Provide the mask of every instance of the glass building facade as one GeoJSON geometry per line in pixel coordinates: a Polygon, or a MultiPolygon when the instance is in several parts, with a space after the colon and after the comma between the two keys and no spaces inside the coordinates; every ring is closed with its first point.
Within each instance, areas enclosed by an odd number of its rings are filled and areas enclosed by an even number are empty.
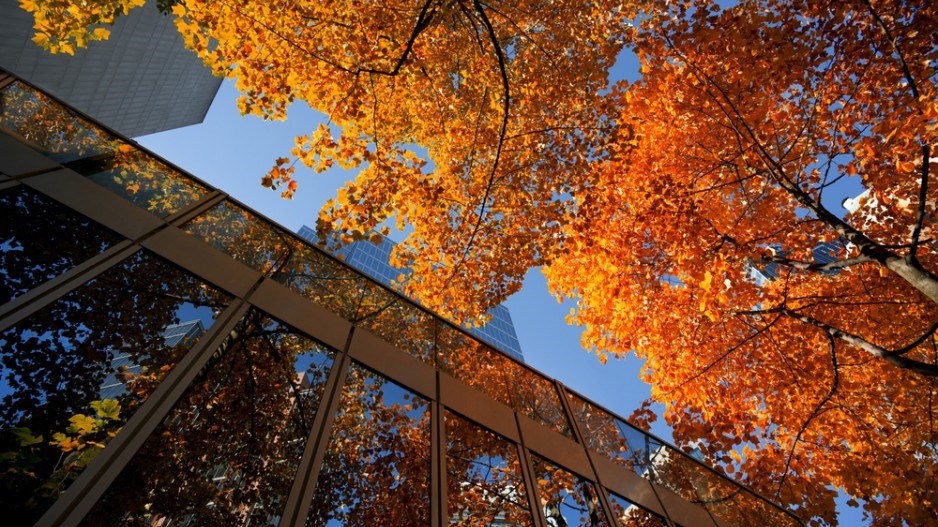
{"type": "MultiPolygon", "coordinates": [[[[389,287],[397,287],[398,279],[402,275],[406,278],[410,273],[410,269],[399,269],[390,265],[390,259],[395,243],[386,237],[379,235],[381,240],[378,244],[367,240],[353,242],[343,247],[334,254],[351,266],[389,287]]],[[[503,305],[498,305],[487,312],[491,317],[488,323],[480,327],[474,327],[467,329],[471,334],[482,339],[520,361],[524,360],[523,353],[508,308],[503,305]]],[[[318,243],[318,236],[315,230],[304,225],[297,232],[299,236],[313,243],[318,243]]]]}
{"type": "Polygon", "coordinates": [[[0,416],[0,502],[7,525],[430,526],[466,525],[555,526],[798,526],[802,523],[793,515],[673,447],[426,310],[133,143],[109,133],[81,115],[10,75],[0,75],[0,416]]]}

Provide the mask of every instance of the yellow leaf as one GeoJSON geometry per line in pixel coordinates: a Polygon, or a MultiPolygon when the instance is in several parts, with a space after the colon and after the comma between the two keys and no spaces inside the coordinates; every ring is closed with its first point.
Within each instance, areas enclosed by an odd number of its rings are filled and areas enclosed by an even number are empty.
{"type": "Polygon", "coordinates": [[[32,41],[38,45],[44,48],[48,48],[50,43],[48,35],[44,33],[38,32],[33,36],[32,41]]]}
{"type": "Polygon", "coordinates": [[[96,420],[83,414],[78,414],[71,417],[70,420],[71,426],[68,426],[70,430],[81,435],[86,435],[94,432],[97,424],[96,420]]]}

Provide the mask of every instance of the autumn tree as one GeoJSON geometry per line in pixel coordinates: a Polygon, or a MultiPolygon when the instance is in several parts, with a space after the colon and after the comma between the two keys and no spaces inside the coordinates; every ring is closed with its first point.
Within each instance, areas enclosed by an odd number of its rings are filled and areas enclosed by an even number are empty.
{"type": "Polygon", "coordinates": [[[635,134],[616,161],[595,164],[593,187],[578,196],[578,209],[565,231],[566,250],[546,271],[555,294],[577,296],[576,322],[585,325],[584,342],[599,353],[635,353],[646,360],[644,374],[678,438],[697,441],[711,461],[818,524],[835,524],[833,500],[838,488],[863,501],[866,513],[879,524],[931,524],[938,520],[938,454],[933,416],[938,359],[934,332],[938,323],[935,236],[935,174],[936,86],[935,5],[925,2],[832,3],[749,1],[725,10],[705,3],[663,6],[643,20],[636,49],[642,61],[642,81],[616,92],[621,121],[632,124],[635,134]],[[852,179],[869,192],[857,211],[845,215],[839,210],[838,187],[852,179]],[[753,269],[769,274],[770,280],[755,281],[753,269]],[[820,247],[826,254],[823,263],[814,258],[820,247]]]}
{"type": "MultiPolygon", "coordinates": [[[[220,75],[233,78],[243,95],[238,103],[242,112],[282,120],[290,103],[300,99],[326,114],[330,122],[297,139],[289,157],[282,157],[262,182],[290,196],[295,191],[294,166],[298,161],[320,172],[334,165],[362,170],[322,210],[317,226],[324,235],[338,229],[348,239],[360,239],[389,219],[414,227],[407,244],[397,247],[394,260],[415,270],[409,287],[426,302],[448,313],[476,312],[475,296],[502,298],[517,290],[527,268],[547,261],[558,248],[555,240],[574,203],[559,197],[587,185],[590,162],[600,155],[613,127],[611,107],[603,96],[608,72],[623,44],[624,21],[635,14],[629,4],[604,0],[584,6],[581,2],[487,2],[463,0],[380,1],[365,9],[356,2],[209,2],[193,0],[176,3],[172,10],[185,41],[220,75]],[[426,149],[426,156],[416,153],[414,143],[426,149]],[[451,270],[445,274],[434,271],[441,265],[451,270]],[[480,282],[479,276],[498,277],[480,282]]],[[[68,9],[29,1],[24,6],[37,14],[38,43],[50,48],[80,41],[68,9]],[[55,18],[66,30],[40,21],[55,18]]],[[[72,5],[71,9],[115,11],[127,1],[103,0],[72,5]]]]}
{"type": "MultiPolygon", "coordinates": [[[[242,91],[241,111],[281,119],[291,101],[302,100],[329,116],[330,124],[303,136],[262,182],[292,195],[296,161],[320,171],[335,165],[362,170],[320,213],[319,230],[358,240],[390,218],[414,230],[396,250],[395,261],[413,268],[409,291],[444,314],[477,315],[516,290],[526,269],[544,264],[553,293],[577,299],[574,321],[585,326],[584,344],[604,356],[634,353],[646,360],[645,375],[678,438],[695,441],[712,462],[819,524],[836,524],[832,502],[838,488],[863,501],[866,512],[881,524],[938,522],[938,439],[932,419],[938,370],[934,144],[938,118],[935,72],[938,56],[936,6],[924,1],[852,1],[826,4],[802,1],[753,0],[725,9],[706,1],[621,6],[613,2],[384,1],[362,9],[355,2],[210,2],[186,0],[171,7],[186,42],[220,75],[232,77],[242,91]],[[634,47],[642,63],[642,80],[607,89],[608,71],[625,42],[634,47]],[[855,212],[845,215],[832,197],[849,181],[869,193],[855,212]],[[756,283],[752,270],[761,270],[772,279],[756,283]],[[813,258],[819,246],[827,252],[824,263],[813,258]]],[[[45,25],[39,43],[51,47],[80,38],[45,25]]],[[[114,0],[100,0],[86,5],[115,6],[114,0]]],[[[26,3],[41,15],[45,4],[26,3]]]]}

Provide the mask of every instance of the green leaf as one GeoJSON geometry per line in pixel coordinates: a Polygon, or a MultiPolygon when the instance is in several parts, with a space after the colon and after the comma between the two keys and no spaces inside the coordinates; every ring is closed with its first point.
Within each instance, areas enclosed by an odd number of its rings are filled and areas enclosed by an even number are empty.
{"type": "Polygon", "coordinates": [[[34,436],[29,428],[25,427],[19,427],[11,429],[21,447],[29,446],[35,444],[41,443],[43,439],[42,436],[34,436]]]}
{"type": "Polygon", "coordinates": [[[91,408],[95,410],[100,418],[110,420],[117,420],[119,416],[120,406],[119,402],[114,399],[106,399],[99,401],[94,401],[90,404],[91,408]]]}
{"type": "Polygon", "coordinates": [[[96,431],[98,423],[96,420],[83,414],[76,414],[70,418],[71,426],[67,429],[80,435],[88,435],[96,431]]]}

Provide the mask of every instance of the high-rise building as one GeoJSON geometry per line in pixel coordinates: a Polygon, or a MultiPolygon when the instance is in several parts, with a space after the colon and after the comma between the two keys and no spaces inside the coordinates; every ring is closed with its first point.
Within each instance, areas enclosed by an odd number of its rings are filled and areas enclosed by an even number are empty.
{"type": "Polygon", "coordinates": [[[0,507],[10,525],[223,525],[445,527],[454,522],[542,527],[561,521],[582,526],[734,527],[802,525],[794,515],[546,376],[516,361],[199,180],[79,116],[14,76],[0,77],[0,292],[0,507]],[[100,388],[112,373],[113,358],[126,356],[127,389],[103,401],[100,388]],[[199,320],[205,332],[177,339],[180,321],[199,320]]]}
{"type": "Polygon", "coordinates": [[[87,48],[78,49],[73,56],[65,54],[51,54],[33,43],[32,15],[20,8],[17,0],[5,0],[0,3],[0,66],[34,84],[121,133],[133,137],[202,122],[221,83],[192,51],[186,50],[171,17],[162,15],[153,0],[117,18],[108,40],[90,42],[87,48]]]}
{"type": "MultiPolygon", "coordinates": [[[[394,287],[401,275],[406,278],[411,272],[407,269],[399,269],[390,265],[390,255],[396,243],[385,237],[380,235],[380,244],[365,240],[350,243],[342,247],[336,254],[345,262],[387,286],[394,287]]],[[[469,332],[491,344],[520,361],[524,360],[523,353],[511,317],[509,309],[503,305],[498,305],[487,312],[491,317],[488,323],[484,326],[468,328],[469,332]]],[[[299,236],[313,243],[318,243],[318,236],[315,230],[305,225],[298,230],[299,236]]]]}
{"type": "MultiPolygon", "coordinates": [[[[132,351],[116,352],[110,362],[110,373],[101,385],[99,394],[101,399],[116,399],[127,392],[125,379],[137,377],[141,372],[141,365],[134,361],[132,351]]],[[[164,343],[168,348],[186,344],[199,338],[205,330],[200,319],[186,322],[167,326],[163,333],[164,343]]]]}
{"type": "MultiPolygon", "coordinates": [[[[842,238],[828,242],[821,242],[816,244],[812,249],[812,263],[822,265],[837,261],[845,255],[848,251],[848,245],[842,238]]],[[[748,262],[746,268],[748,276],[758,285],[763,285],[769,281],[777,279],[782,271],[783,267],[781,264],[774,262],[759,264],[752,262],[748,262]]],[[[820,270],[819,273],[824,274],[836,274],[840,271],[832,268],[832,270],[820,270]]]]}

